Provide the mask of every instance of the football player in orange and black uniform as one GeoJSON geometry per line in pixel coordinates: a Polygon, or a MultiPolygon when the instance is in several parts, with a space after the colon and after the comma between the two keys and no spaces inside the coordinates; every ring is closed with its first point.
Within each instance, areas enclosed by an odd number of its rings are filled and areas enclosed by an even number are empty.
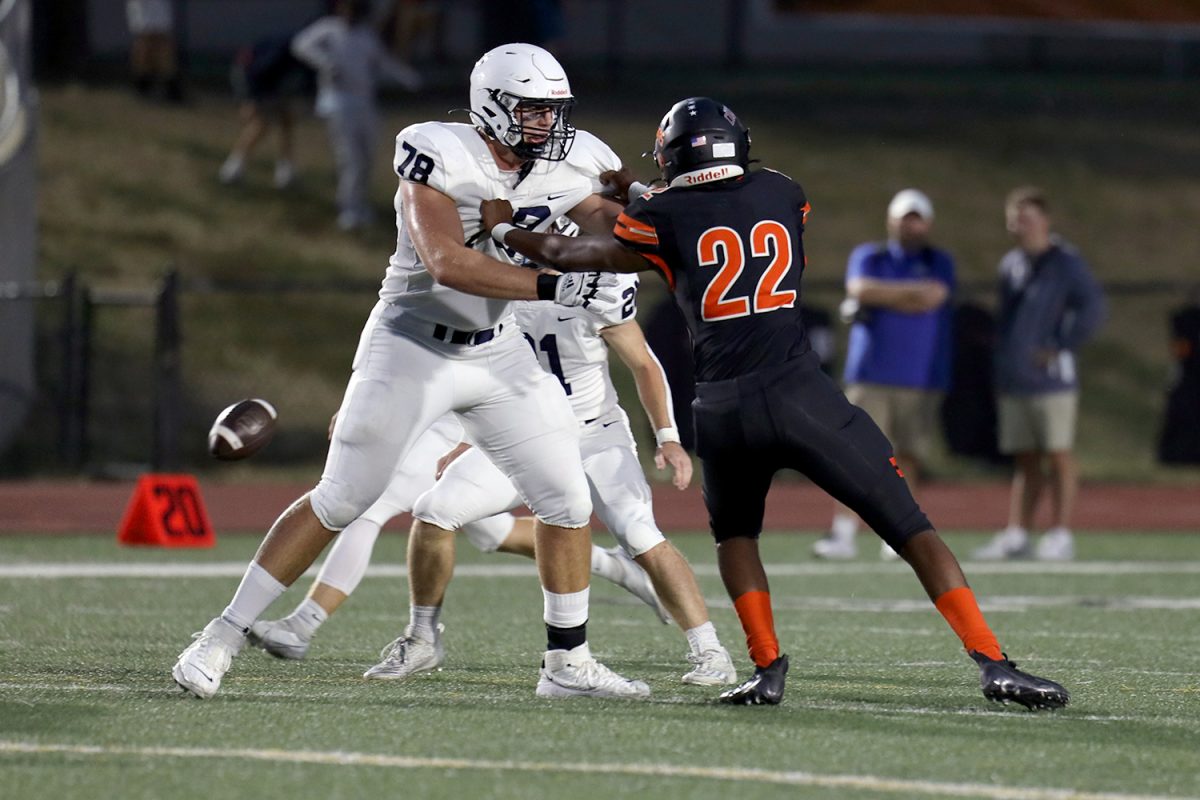
{"type": "Polygon", "coordinates": [[[729,108],[708,98],[691,98],[677,103],[662,120],[653,150],[667,187],[654,189],[630,182],[628,173],[612,176],[619,189],[638,195],[619,217],[613,238],[545,236],[512,227],[506,201],[485,201],[483,225],[497,241],[558,270],[659,271],[670,285],[692,331],[697,379],[695,413],[697,452],[703,463],[704,495],[717,548],[720,573],[746,634],[755,673],[747,682],[720,695],[722,701],[739,704],[776,704],[782,699],[788,663],[775,634],[767,578],[758,550],[765,500],[773,475],[782,468],[797,469],[856,512],[911,565],[928,594],[980,667],[983,692],[990,700],[1011,700],[1032,708],[1057,708],[1068,703],[1069,693],[1059,684],[1027,674],[1008,661],[982,615],[957,561],[912,497],[895,461],[890,443],[866,413],[852,405],[824,372],[811,348],[799,315],[800,279],[804,266],[802,236],[809,205],[801,187],[785,175],[766,169],[750,171],[748,131],[729,108]]]}

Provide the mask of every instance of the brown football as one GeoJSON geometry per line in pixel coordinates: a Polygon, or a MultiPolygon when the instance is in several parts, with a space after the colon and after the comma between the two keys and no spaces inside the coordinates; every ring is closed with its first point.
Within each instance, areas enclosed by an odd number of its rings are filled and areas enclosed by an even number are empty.
{"type": "Polygon", "coordinates": [[[254,398],[240,401],[223,410],[217,417],[208,435],[209,453],[220,460],[232,461],[247,458],[262,449],[272,439],[276,427],[277,413],[273,406],[265,400],[254,398]]]}

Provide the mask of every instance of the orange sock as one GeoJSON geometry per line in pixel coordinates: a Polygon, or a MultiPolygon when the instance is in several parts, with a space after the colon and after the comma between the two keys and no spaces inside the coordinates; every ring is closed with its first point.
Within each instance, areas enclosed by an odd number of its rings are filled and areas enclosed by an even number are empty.
{"type": "Polygon", "coordinates": [[[745,632],[750,655],[755,664],[760,667],[766,667],[779,657],[779,647],[774,628],[769,592],[761,591],[750,591],[739,596],[734,602],[734,607],[745,632]]]}
{"type": "Polygon", "coordinates": [[[984,618],[971,589],[967,587],[960,587],[945,592],[935,600],[935,606],[962,641],[967,652],[976,651],[990,658],[998,660],[1003,657],[999,643],[984,618]]]}

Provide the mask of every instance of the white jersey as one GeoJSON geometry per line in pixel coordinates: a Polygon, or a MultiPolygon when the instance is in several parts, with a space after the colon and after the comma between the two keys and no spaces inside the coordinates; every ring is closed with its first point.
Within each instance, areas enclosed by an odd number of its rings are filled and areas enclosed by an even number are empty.
{"type": "MultiPolygon", "coordinates": [[[[458,123],[427,122],[407,127],[397,136],[394,167],[401,179],[423,183],[452,198],[457,206],[467,244],[485,254],[509,263],[524,263],[524,259],[497,244],[481,230],[480,203],[489,198],[507,198],[514,208],[514,225],[531,230],[546,232],[560,215],[564,215],[590,195],[601,191],[600,172],[620,168],[620,159],[602,141],[584,131],[579,130],[564,162],[533,161],[526,176],[501,170],[483,138],[472,125],[458,123]]],[[[511,301],[472,296],[438,284],[420,260],[403,220],[401,193],[396,194],[398,238],[379,297],[425,323],[442,324],[458,330],[475,330],[493,327],[511,313],[511,301]]]]}
{"type": "Polygon", "coordinates": [[[514,305],[518,325],[534,349],[540,364],[560,381],[578,420],[584,422],[599,418],[617,406],[618,398],[608,371],[608,347],[600,335],[601,330],[635,319],[638,282],[636,275],[620,275],[616,291],[616,302],[609,304],[589,303],[588,307],[564,307],[548,301],[521,302],[514,305]]]}

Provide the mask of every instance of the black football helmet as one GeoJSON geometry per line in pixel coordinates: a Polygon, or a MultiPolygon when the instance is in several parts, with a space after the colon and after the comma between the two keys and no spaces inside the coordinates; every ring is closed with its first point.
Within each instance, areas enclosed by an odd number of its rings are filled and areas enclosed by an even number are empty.
{"type": "Polygon", "coordinates": [[[653,154],[669,186],[687,186],[740,176],[748,169],[751,138],[748,130],[730,108],[708,97],[694,97],[677,102],[663,118],[657,131],[653,154]]]}

